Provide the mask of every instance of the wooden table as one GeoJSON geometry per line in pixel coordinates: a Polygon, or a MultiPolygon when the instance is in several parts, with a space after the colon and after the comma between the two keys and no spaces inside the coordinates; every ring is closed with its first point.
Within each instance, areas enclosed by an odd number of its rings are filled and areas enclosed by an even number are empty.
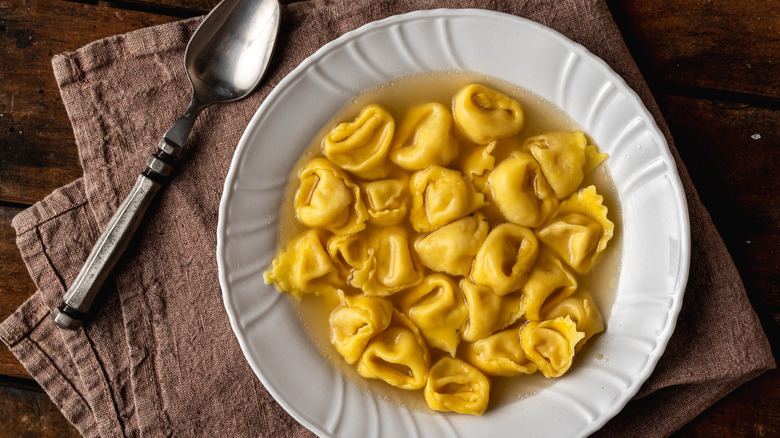
{"type": "MultiPolygon", "coordinates": [[[[607,2],[630,49],[662,109],[690,175],[736,263],[753,304],[778,357],[780,342],[780,69],[780,2],[776,0],[613,0],[607,2]]],[[[219,0],[127,0],[117,3],[93,0],[0,0],[0,320],[10,315],[35,289],[16,247],[11,221],[14,215],[82,174],[72,131],[50,68],[53,54],[74,50],[99,38],[208,12],[219,0]]],[[[780,372],[773,370],[739,388],[679,431],[676,436],[780,436],[780,372]]],[[[5,346],[0,343],[0,436],[79,436],[76,432],[5,346]]]]}

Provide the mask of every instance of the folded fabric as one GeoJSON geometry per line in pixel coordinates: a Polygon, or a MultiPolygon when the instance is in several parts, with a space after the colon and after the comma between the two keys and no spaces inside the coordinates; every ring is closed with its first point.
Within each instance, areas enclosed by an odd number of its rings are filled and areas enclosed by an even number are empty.
{"type": "Polygon", "coordinates": [[[279,45],[265,81],[253,95],[240,102],[208,108],[197,121],[172,183],[164,192],[104,289],[94,317],[82,330],[68,331],[57,329],[49,316],[78,272],[98,235],[131,187],[148,154],[190,101],[190,86],[183,68],[183,51],[200,17],[109,37],[53,59],[53,68],[74,132],[85,176],[58,190],[14,219],[19,249],[39,290],[0,326],[0,336],[67,417],[86,436],[312,436],[273,400],[249,367],[232,332],[221,298],[215,254],[218,205],[232,154],[247,123],[272,88],[300,62],[328,41],[371,21],[415,10],[445,7],[492,9],[525,17],[558,30],[606,61],[641,97],[669,141],[688,199],[692,236],[691,272],[677,328],[658,366],[632,402],[597,434],[605,436],[667,436],[739,385],[774,366],[770,348],[736,270],[675,149],[669,131],[603,0],[470,1],[466,0],[355,0],[342,2],[304,1],[285,6],[279,45]]]}

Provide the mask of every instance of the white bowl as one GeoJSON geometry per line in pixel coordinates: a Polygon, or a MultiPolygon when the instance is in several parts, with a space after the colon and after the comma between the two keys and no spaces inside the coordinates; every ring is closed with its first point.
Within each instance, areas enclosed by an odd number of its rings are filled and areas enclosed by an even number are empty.
{"type": "Polygon", "coordinates": [[[414,12],[371,23],[346,34],[321,48],[289,74],[271,93],[251,120],[238,146],[226,181],[219,213],[217,256],[223,298],[232,327],[249,363],[268,391],[294,418],[320,436],[368,437],[375,436],[435,437],[448,436],[585,436],[597,430],[621,410],[651,373],[673,332],[687,279],[690,255],[689,226],[685,196],[667,143],[640,99],[607,64],[564,36],[537,23],[514,16],[481,10],[435,10],[414,12]],[[431,70],[460,70],[480,72],[521,86],[560,106],[610,157],[607,161],[622,207],[622,257],[616,295],[607,322],[608,327],[566,376],[552,382],[532,378],[521,397],[509,397],[480,417],[439,413],[424,409],[410,409],[367,390],[345,376],[319,353],[301,326],[289,299],[262,281],[276,250],[280,205],[291,170],[313,137],[352,97],[397,77],[431,70]]]}

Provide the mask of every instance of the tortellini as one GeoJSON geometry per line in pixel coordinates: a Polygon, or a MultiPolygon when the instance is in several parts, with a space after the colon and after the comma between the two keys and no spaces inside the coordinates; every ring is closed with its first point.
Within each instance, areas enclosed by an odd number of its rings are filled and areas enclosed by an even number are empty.
{"type": "Polygon", "coordinates": [[[559,199],[563,199],[578,187],[582,180],[569,190],[559,190],[563,187],[558,185],[579,178],[580,172],[585,178],[599,165],[608,158],[607,154],[599,152],[595,145],[589,144],[585,133],[576,130],[572,132],[554,132],[543,134],[527,139],[520,149],[525,152],[532,153],[542,167],[542,170],[559,199]]]}
{"type": "Polygon", "coordinates": [[[461,168],[464,176],[475,184],[479,188],[484,185],[484,181],[488,173],[494,169],[496,158],[493,153],[498,143],[496,141],[492,141],[487,144],[473,150],[469,155],[464,158],[461,168]]]}
{"type": "Polygon", "coordinates": [[[345,234],[332,236],[327,242],[326,249],[334,264],[337,268],[341,278],[345,279],[345,283],[351,283],[353,270],[370,269],[367,265],[369,257],[373,255],[374,251],[370,246],[373,242],[367,237],[372,230],[368,230],[358,234],[345,234]]]}
{"type": "Polygon", "coordinates": [[[553,319],[568,316],[575,322],[577,331],[584,333],[584,337],[575,345],[575,350],[578,350],[593,336],[604,331],[604,323],[600,312],[595,302],[589,293],[585,290],[579,289],[572,295],[548,309],[544,316],[545,319],[553,319]]]}
{"type": "MultiPolygon", "coordinates": [[[[591,294],[580,287],[581,277],[598,263],[614,233],[614,225],[595,187],[581,187],[608,174],[600,172],[587,176],[608,157],[589,143],[583,131],[539,133],[539,119],[523,128],[525,115],[519,101],[481,83],[465,86],[445,100],[424,89],[413,105],[399,108],[395,98],[365,106],[353,120],[337,124],[313,145],[320,148],[299,164],[294,198],[285,202],[282,217],[293,217],[299,222],[281,231],[283,242],[263,280],[299,300],[313,294],[312,305],[328,325],[328,341],[321,343],[362,375],[405,390],[419,390],[431,409],[480,416],[488,406],[491,383],[488,376],[520,378],[540,371],[547,378],[561,377],[571,366],[574,356],[590,338],[605,330],[605,322],[591,294]]],[[[306,319],[312,314],[309,306],[299,314],[306,319]]]]}
{"type": "Polygon", "coordinates": [[[537,233],[540,241],[552,249],[570,266],[578,273],[583,274],[587,272],[598,262],[614,232],[614,223],[607,218],[607,209],[603,204],[603,197],[596,192],[596,187],[592,185],[579,191],[563,202],[547,223],[537,233]]]}
{"type": "Polygon", "coordinates": [[[329,319],[331,342],[348,364],[354,364],[358,359],[371,339],[389,326],[392,317],[393,307],[391,303],[381,298],[370,297],[362,295],[346,296],[341,292],[341,304],[331,312],[329,319]]]}
{"type": "Polygon", "coordinates": [[[410,196],[407,179],[398,178],[367,182],[363,185],[366,201],[366,207],[369,218],[369,222],[383,226],[397,225],[407,218],[409,200],[410,196]]]}
{"type": "Polygon", "coordinates": [[[390,160],[404,169],[412,171],[424,169],[433,165],[447,166],[458,154],[458,143],[452,132],[452,118],[448,108],[439,103],[428,103],[411,109],[397,130],[390,152],[390,160]]]}
{"type": "Polygon", "coordinates": [[[343,280],[338,274],[338,269],[331,260],[322,243],[321,233],[315,229],[311,229],[298,235],[289,242],[286,248],[280,251],[273,260],[271,269],[264,273],[264,281],[268,284],[275,284],[280,290],[290,292],[298,301],[306,294],[310,293],[317,294],[327,290],[334,290],[344,284],[343,280]]]}
{"type": "Polygon", "coordinates": [[[508,221],[527,227],[535,228],[542,224],[558,205],[558,201],[542,173],[539,165],[532,155],[522,152],[515,152],[508,158],[497,165],[488,178],[488,183],[493,199],[502,213],[508,221]]]}
{"type": "Polygon", "coordinates": [[[328,242],[328,250],[334,258],[340,261],[347,272],[347,282],[369,296],[387,296],[420,283],[423,277],[423,272],[414,254],[405,228],[397,226],[380,228],[374,226],[354,235],[337,235],[328,242]]]}
{"type": "Polygon", "coordinates": [[[430,408],[438,411],[453,412],[474,415],[482,415],[486,409],[489,401],[490,382],[487,377],[474,367],[461,360],[444,356],[438,360],[430,369],[428,380],[425,387],[424,394],[427,403],[430,408]]]}
{"type": "Polygon", "coordinates": [[[462,352],[465,360],[488,375],[495,376],[516,376],[522,374],[531,374],[537,371],[537,366],[527,358],[522,346],[519,328],[510,328],[484,338],[472,343],[465,343],[462,352]]]}
{"type": "Polygon", "coordinates": [[[333,128],[325,137],[322,144],[322,152],[331,161],[343,169],[365,179],[380,179],[388,173],[385,164],[393,136],[395,126],[394,119],[386,110],[377,105],[370,105],[363,109],[354,121],[342,123],[333,128]]]}
{"type": "Polygon", "coordinates": [[[521,331],[521,337],[523,349],[527,356],[547,378],[560,377],[571,367],[575,353],[575,347],[580,340],[584,338],[584,333],[577,331],[576,323],[572,321],[570,317],[566,316],[544,321],[528,321],[521,331]]]}
{"type": "Polygon", "coordinates": [[[357,362],[357,370],[360,375],[367,378],[381,379],[391,385],[404,389],[419,389],[426,385],[430,363],[430,353],[419,332],[418,328],[403,314],[394,309],[390,325],[383,331],[371,339],[357,362]]]}
{"type": "Polygon", "coordinates": [[[435,271],[446,273],[455,276],[468,276],[471,270],[474,258],[488,235],[489,223],[480,212],[457,220],[417,239],[413,245],[423,265],[435,271]]]}
{"type": "Polygon", "coordinates": [[[459,284],[467,302],[469,311],[469,319],[468,324],[461,337],[464,341],[473,342],[486,337],[511,325],[523,316],[522,295],[520,291],[502,296],[493,292],[489,287],[475,284],[465,279],[459,284]]]}
{"type": "Polygon", "coordinates": [[[544,309],[557,304],[571,295],[577,290],[578,284],[574,273],[556,256],[548,250],[543,250],[538,258],[523,288],[524,295],[523,302],[527,319],[532,320],[540,320],[544,309]]]}
{"type": "Polygon", "coordinates": [[[527,140],[524,146],[528,148],[539,164],[543,174],[559,200],[568,196],[579,187],[584,177],[583,168],[586,162],[585,148],[587,144],[587,140],[583,132],[576,131],[572,133],[559,132],[540,135],[527,140]]]}
{"type": "Polygon", "coordinates": [[[537,258],[538,242],[532,230],[512,223],[504,223],[492,229],[475,255],[471,276],[471,280],[479,284],[489,286],[494,293],[502,295],[519,290],[525,283],[532,266],[537,258]]]}
{"type": "Polygon", "coordinates": [[[455,96],[453,106],[454,117],[459,127],[469,139],[478,144],[485,144],[492,140],[508,137],[517,133],[523,128],[524,116],[521,106],[517,101],[502,93],[486,86],[477,84],[472,84],[461,89],[455,96]]]}
{"type": "Polygon", "coordinates": [[[478,192],[471,182],[465,179],[459,171],[449,169],[439,166],[431,166],[423,170],[415,172],[411,179],[412,203],[410,214],[411,225],[417,232],[429,232],[471,213],[486,205],[483,194],[478,192]]]}
{"type": "Polygon", "coordinates": [[[327,229],[337,233],[352,233],[364,229],[368,215],[362,200],[359,187],[340,169],[325,158],[315,158],[302,168],[299,174],[300,185],[294,199],[296,214],[301,223],[310,227],[327,229]]]}
{"type": "Polygon", "coordinates": [[[583,172],[586,177],[596,168],[609,157],[608,154],[600,152],[595,145],[589,144],[585,148],[586,162],[583,168],[583,172]]]}
{"type": "Polygon", "coordinates": [[[462,293],[455,282],[451,277],[441,274],[433,274],[425,278],[421,284],[404,293],[399,300],[399,309],[410,318],[420,330],[423,337],[431,347],[437,348],[454,356],[460,340],[460,333],[463,329],[468,319],[468,308],[462,293]]]}

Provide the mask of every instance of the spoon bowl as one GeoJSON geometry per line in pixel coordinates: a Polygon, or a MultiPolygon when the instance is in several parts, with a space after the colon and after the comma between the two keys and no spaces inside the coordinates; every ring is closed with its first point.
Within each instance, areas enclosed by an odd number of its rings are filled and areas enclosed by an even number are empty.
{"type": "Polygon", "coordinates": [[[280,8],[277,0],[225,0],[212,11],[197,30],[189,42],[185,54],[185,66],[192,85],[195,99],[204,104],[231,101],[243,98],[254,90],[266,72],[270,60],[280,24],[280,8]]]}
{"type": "Polygon", "coordinates": [[[193,89],[193,97],[189,107],[176,123],[165,133],[164,138],[174,144],[183,147],[195,120],[203,109],[212,104],[239,100],[252,92],[266,73],[276,41],[281,20],[280,6],[277,0],[223,0],[210,12],[191,37],[185,52],[185,67],[193,89]]]}
{"type": "Polygon", "coordinates": [[[167,184],[173,173],[175,161],[181,154],[194,122],[203,109],[212,104],[237,100],[247,96],[257,87],[267,70],[280,25],[280,8],[277,0],[223,0],[206,16],[189,41],[185,54],[185,67],[194,91],[192,100],[185,112],[164,135],[158,146],[158,150],[147,159],[146,167],[138,177],[134,186],[102,232],[78,275],[63,297],[62,304],[51,312],[54,322],[62,328],[73,329],[80,327],[101,287],[125,250],[157,193],[167,184]]]}

